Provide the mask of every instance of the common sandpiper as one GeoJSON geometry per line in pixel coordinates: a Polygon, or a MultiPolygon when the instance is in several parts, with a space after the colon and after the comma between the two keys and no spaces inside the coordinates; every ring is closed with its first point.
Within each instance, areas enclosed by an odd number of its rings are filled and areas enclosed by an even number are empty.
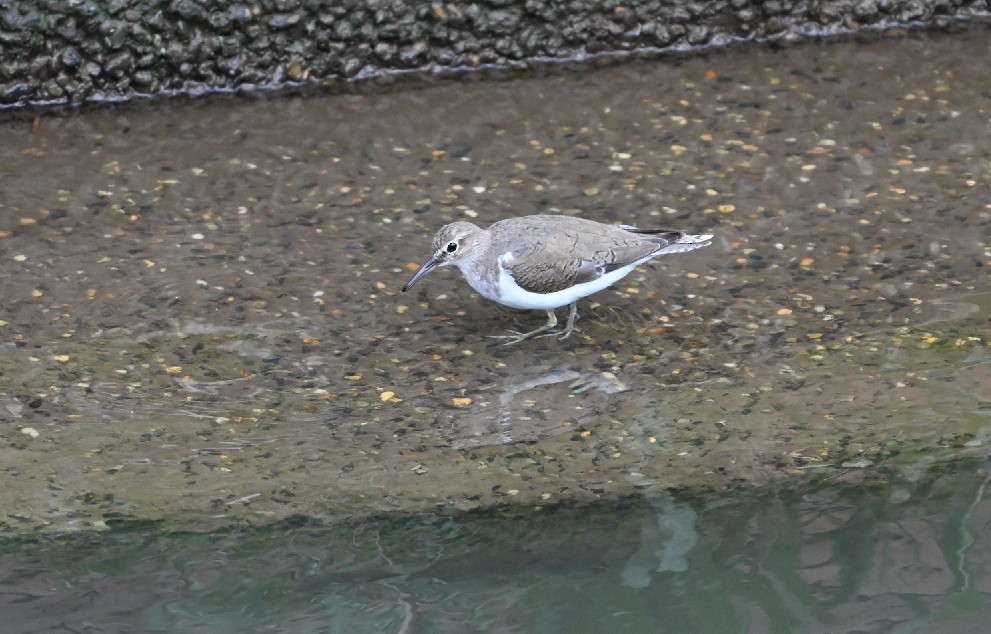
{"type": "Polygon", "coordinates": [[[435,235],[432,244],[433,254],[402,289],[404,293],[435,267],[456,265],[472,288],[486,298],[513,308],[546,310],[548,322],[534,331],[492,337],[507,340],[507,345],[537,336],[557,335],[563,340],[572,334],[577,313],[577,300],[604,289],[628,275],[637,266],[660,255],[690,251],[710,245],[712,235],[690,235],[678,230],[605,224],[577,217],[558,215],[532,215],[501,220],[484,229],[463,220],[444,225],[435,235]],[[566,327],[558,332],[555,308],[571,306],[566,327]]]}

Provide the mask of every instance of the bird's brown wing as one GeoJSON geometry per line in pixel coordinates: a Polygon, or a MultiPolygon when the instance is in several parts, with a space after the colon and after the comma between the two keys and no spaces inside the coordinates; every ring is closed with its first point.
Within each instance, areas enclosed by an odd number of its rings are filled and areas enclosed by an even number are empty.
{"type": "Polygon", "coordinates": [[[567,230],[559,233],[551,241],[527,240],[525,245],[510,249],[514,259],[505,267],[520,287],[531,292],[544,294],[558,291],[580,283],[592,281],[612,271],[641,260],[649,256],[667,244],[666,240],[647,239],[616,232],[594,235],[567,230]]]}

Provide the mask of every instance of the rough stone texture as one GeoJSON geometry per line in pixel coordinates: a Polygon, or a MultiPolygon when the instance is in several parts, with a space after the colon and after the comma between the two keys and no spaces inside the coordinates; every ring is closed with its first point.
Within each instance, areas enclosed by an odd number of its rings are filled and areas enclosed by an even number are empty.
{"type": "Polygon", "coordinates": [[[522,64],[532,60],[569,60],[597,54],[717,46],[733,40],[807,36],[876,27],[926,24],[989,15],[991,0],[702,0],[694,2],[667,0],[480,0],[472,2],[442,2],[438,0],[131,0],[0,0],[0,106],[129,99],[133,96],[279,87],[294,83],[362,79],[399,71],[439,71],[522,64]]]}

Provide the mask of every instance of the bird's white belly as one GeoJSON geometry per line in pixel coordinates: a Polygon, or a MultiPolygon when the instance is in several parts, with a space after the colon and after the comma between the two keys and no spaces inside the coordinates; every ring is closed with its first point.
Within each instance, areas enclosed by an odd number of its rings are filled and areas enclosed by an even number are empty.
{"type": "Polygon", "coordinates": [[[628,275],[636,266],[650,258],[646,258],[610,272],[594,280],[582,283],[552,293],[536,293],[528,291],[519,286],[504,265],[505,259],[513,257],[507,253],[500,257],[498,261],[499,272],[495,285],[491,284],[482,279],[465,276],[471,286],[481,295],[495,302],[518,309],[534,309],[551,310],[568,305],[582,298],[604,289],[628,275]]]}

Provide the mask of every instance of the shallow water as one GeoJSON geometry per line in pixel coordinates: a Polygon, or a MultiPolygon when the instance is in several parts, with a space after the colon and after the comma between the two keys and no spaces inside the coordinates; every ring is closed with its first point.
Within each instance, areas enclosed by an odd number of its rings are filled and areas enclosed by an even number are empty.
{"type": "Polygon", "coordinates": [[[979,632],[988,615],[986,563],[991,554],[985,534],[991,511],[985,490],[989,477],[986,460],[956,463],[912,481],[896,477],[883,486],[823,486],[798,495],[740,495],[690,504],[660,492],[637,501],[573,508],[519,509],[516,513],[480,512],[453,517],[396,515],[328,529],[305,525],[207,534],[165,534],[156,530],[119,530],[105,536],[78,536],[45,543],[0,546],[0,594],[7,632],[68,631],[161,632],[412,632],[416,631],[667,632],[979,632]]]}
{"type": "MultiPolygon", "coordinates": [[[[81,552],[81,575],[65,585],[86,587],[89,556],[121,562],[105,578],[108,597],[136,575],[198,589],[198,563],[218,556],[205,544],[258,544],[256,556],[280,561],[280,541],[326,539],[289,529],[280,537],[246,527],[279,525],[280,520],[359,521],[391,512],[412,520],[383,520],[396,540],[472,520],[461,512],[503,506],[568,513],[579,542],[598,507],[639,527],[656,516],[711,528],[693,500],[733,502],[735,492],[930,481],[945,474],[973,492],[968,505],[983,510],[983,474],[977,467],[956,475],[948,464],[985,455],[991,429],[991,67],[988,28],[770,48],[744,46],[697,57],[664,59],[493,81],[440,82],[403,91],[243,100],[178,101],[46,115],[35,121],[13,112],[0,125],[0,527],[8,534],[113,531],[81,552]],[[582,332],[563,343],[551,338],[501,347],[485,337],[508,329],[537,327],[542,313],[510,311],[473,294],[449,268],[431,273],[408,294],[398,292],[428,254],[435,229],[458,217],[484,224],[526,212],[578,214],[606,222],[669,225],[716,236],[713,246],[641,267],[615,287],[580,303],[582,332]],[[158,520],[159,530],[238,531],[189,538],[125,531],[129,521],[158,520]],[[173,554],[179,573],[155,553],[146,569],[127,554],[133,540],[173,554]]],[[[847,591],[826,612],[773,575],[753,612],[743,597],[723,616],[727,625],[747,614],[754,631],[829,622],[858,607],[913,628],[920,613],[903,610],[888,594],[867,609],[847,591]],[[778,592],[778,616],[762,601],[778,592]]],[[[573,588],[564,595],[528,594],[530,579],[550,574],[518,558],[487,607],[533,602],[508,628],[566,623],[590,599],[573,588]],[[540,612],[553,595],[561,611],[540,612]]],[[[680,543],[696,557],[661,583],[641,564],[631,581],[622,576],[642,537],[625,537],[602,579],[621,595],[641,583],[670,598],[672,614],[701,595],[670,590],[717,574],[698,561],[703,541],[680,543]]],[[[409,590],[337,582],[326,607],[400,631],[409,590]]],[[[315,598],[287,571],[286,598],[269,605],[250,592],[224,598],[215,613],[279,629],[288,606],[315,598]]],[[[191,614],[188,624],[154,590],[111,629],[190,626],[214,608],[195,606],[180,592],[178,612],[191,614]]],[[[12,546],[13,586],[30,588],[13,601],[29,607],[52,595],[52,565],[22,559],[12,546]]],[[[962,520],[947,506],[926,506],[925,496],[905,493],[905,518],[917,513],[959,533],[962,520]]],[[[467,593],[471,576],[501,557],[498,543],[475,543],[481,563],[446,591],[467,593]]],[[[503,532],[542,530],[538,514],[497,524],[503,532]]],[[[441,603],[446,615],[486,624],[478,608],[441,603]]],[[[748,523],[755,543],[774,543],[775,521],[748,523]]],[[[785,516],[802,516],[802,497],[767,504],[785,516]]],[[[633,630],[660,615],[628,601],[633,630]]],[[[934,604],[954,599],[956,586],[933,584],[934,604]]],[[[591,547],[559,551],[565,571],[591,547]]],[[[210,579],[244,577],[222,561],[210,579]]],[[[930,538],[939,555],[967,550],[930,538]]],[[[47,627],[29,610],[24,631],[47,627]]]]}

